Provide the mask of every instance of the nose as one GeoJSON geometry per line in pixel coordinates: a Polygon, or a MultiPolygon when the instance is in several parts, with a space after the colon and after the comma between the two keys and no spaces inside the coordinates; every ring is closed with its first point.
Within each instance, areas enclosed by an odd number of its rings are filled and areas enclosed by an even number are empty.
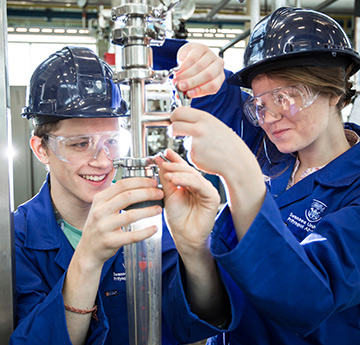
{"type": "Polygon", "coordinates": [[[262,116],[262,119],[264,124],[267,123],[267,124],[279,121],[280,120],[283,118],[283,114],[282,114],[279,112],[273,112],[267,108],[266,108],[262,116]]]}
{"type": "Polygon", "coordinates": [[[107,167],[112,161],[110,157],[108,149],[105,147],[102,147],[98,148],[94,156],[93,155],[93,159],[91,159],[89,164],[98,166],[99,167],[107,167]]]}
{"type": "Polygon", "coordinates": [[[110,152],[109,154],[109,150],[105,145],[101,146],[99,146],[101,145],[97,146],[95,156],[94,154],[94,159],[96,160],[101,152],[104,152],[109,158],[110,152]]]}

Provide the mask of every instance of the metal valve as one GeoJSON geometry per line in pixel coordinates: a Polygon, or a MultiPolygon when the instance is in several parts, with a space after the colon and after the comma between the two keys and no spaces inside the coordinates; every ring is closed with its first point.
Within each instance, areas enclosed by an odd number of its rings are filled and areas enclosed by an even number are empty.
{"type": "Polygon", "coordinates": [[[186,107],[190,107],[192,99],[186,95],[186,92],[184,92],[178,89],[176,84],[175,86],[181,105],[182,106],[186,107]]]}

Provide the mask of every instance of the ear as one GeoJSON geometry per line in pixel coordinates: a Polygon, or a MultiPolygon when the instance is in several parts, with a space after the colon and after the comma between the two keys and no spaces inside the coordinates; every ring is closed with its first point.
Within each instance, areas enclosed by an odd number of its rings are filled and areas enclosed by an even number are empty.
{"type": "Polygon", "coordinates": [[[342,96],[339,96],[331,95],[329,101],[329,105],[332,106],[336,106],[338,103],[341,97],[342,96]]]}
{"type": "Polygon", "coordinates": [[[40,162],[46,165],[47,165],[50,163],[47,152],[46,148],[42,145],[42,138],[39,137],[35,135],[33,135],[30,139],[30,146],[34,154],[40,162]]]}

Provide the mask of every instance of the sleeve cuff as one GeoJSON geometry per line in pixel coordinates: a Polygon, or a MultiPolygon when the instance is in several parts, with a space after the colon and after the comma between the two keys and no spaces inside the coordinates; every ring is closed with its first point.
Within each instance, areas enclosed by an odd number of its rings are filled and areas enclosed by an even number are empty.
{"type": "Polygon", "coordinates": [[[194,342],[211,337],[221,332],[234,330],[239,322],[239,313],[235,313],[235,310],[240,310],[243,302],[243,296],[240,290],[227,273],[222,267],[219,267],[220,273],[228,294],[231,306],[231,320],[227,320],[226,325],[226,329],[221,328],[222,324],[216,327],[199,318],[197,315],[192,312],[189,304],[186,298],[183,283],[184,278],[182,273],[183,271],[182,264],[179,257],[178,259],[176,272],[169,286],[170,298],[170,303],[166,306],[169,310],[165,310],[169,323],[173,331],[175,336],[179,342],[194,342]]]}

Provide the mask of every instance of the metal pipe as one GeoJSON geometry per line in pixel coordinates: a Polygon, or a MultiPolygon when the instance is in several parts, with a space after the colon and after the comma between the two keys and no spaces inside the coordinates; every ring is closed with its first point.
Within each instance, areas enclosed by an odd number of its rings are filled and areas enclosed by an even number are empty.
{"type": "Polygon", "coordinates": [[[327,0],[323,2],[322,3],[315,7],[314,6],[314,10],[319,11],[323,10],[324,9],[330,5],[337,1],[338,0],[327,0]]]}
{"type": "Polygon", "coordinates": [[[124,250],[126,270],[126,279],[128,310],[129,334],[129,345],[161,345],[161,278],[162,274],[161,255],[162,221],[161,215],[153,217],[141,220],[128,226],[126,231],[136,231],[154,224],[158,226],[158,232],[148,239],[138,243],[125,246],[124,250]]]}
{"type": "MultiPolygon", "coordinates": [[[[239,24],[244,23],[250,20],[250,16],[248,15],[241,15],[221,14],[217,14],[215,15],[214,15],[211,21],[212,23],[221,24],[225,23],[230,24],[238,25],[239,24]]],[[[191,17],[187,22],[188,23],[208,24],[208,22],[205,15],[197,13],[194,13],[191,17]]]]}
{"type": "Polygon", "coordinates": [[[276,10],[278,8],[283,7],[287,5],[286,0],[274,0],[274,3],[273,10],[276,10]]]}
{"type": "Polygon", "coordinates": [[[131,136],[132,140],[131,151],[131,157],[146,157],[146,149],[143,134],[142,118],[145,112],[145,85],[143,80],[130,80],[130,110],[131,114],[130,118],[131,124],[131,136]]]}
{"type": "Polygon", "coordinates": [[[0,344],[8,344],[10,336],[14,329],[15,309],[16,302],[15,297],[15,270],[14,247],[13,212],[14,211],[13,192],[13,185],[11,127],[11,120],[7,63],[7,27],[6,4],[6,0],[1,0],[0,17],[0,98],[2,100],[0,108],[0,145],[2,152],[0,156],[0,173],[2,177],[0,185],[0,195],[1,199],[0,208],[0,298],[0,344]]]}
{"type": "Polygon", "coordinates": [[[208,21],[210,21],[214,15],[220,11],[223,8],[231,1],[229,0],[223,0],[217,5],[207,14],[206,19],[208,21]]]}
{"type": "Polygon", "coordinates": [[[220,57],[223,58],[225,51],[233,46],[240,41],[244,39],[250,35],[250,29],[249,29],[244,32],[236,37],[220,49],[219,54],[220,57]]]}
{"type": "MultiPolygon", "coordinates": [[[[114,81],[118,83],[128,84],[130,88],[130,124],[131,140],[130,157],[115,159],[113,164],[117,168],[121,167],[123,172],[123,178],[140,177],[157,178],[156,166],[152,158],[148,157],[147,140],[147,127],[160,123],[164,126],[169,125],[170,114],[157,114],[145,113],[146,99],[146,84],[157,82],[166,82],[170,71],[152,71],[152,51],[150,47],[150,40],[163,43],[164,35],[158,23],[165,19],[166,12],[174,6],[180,0],[174,0],[166,5],[156,4],[156,0],[125,0],[120,2],[120,6],[112,9],[112,17],[116,27],[112,33],[112,43],[120,46],[121,63],[120,70],[115,74],[114,81]],[[155,24],[150,28],[149,23],[155,24]]],[[[158,229],[156,234],[144,241],[128,245],[124,247],[126,274],[127,303],[129,330],[129,345],[161,345],[161,292],[162,270],[161,260],[162,216],[158,216],[143,219],[126,227],[125,231],[135,231],[155,224],[158,229]]],[[[129,209],[150,206],[153,202],[145,202],[129,206],[129,209]]]]}
{"type": "Polygon", "coordinates": [[[250,29],[252,30],[256,24],[260,21],[260,0],[252,0],[250,4],[250,13],[251,17],[250,24],[250,29]]]}

